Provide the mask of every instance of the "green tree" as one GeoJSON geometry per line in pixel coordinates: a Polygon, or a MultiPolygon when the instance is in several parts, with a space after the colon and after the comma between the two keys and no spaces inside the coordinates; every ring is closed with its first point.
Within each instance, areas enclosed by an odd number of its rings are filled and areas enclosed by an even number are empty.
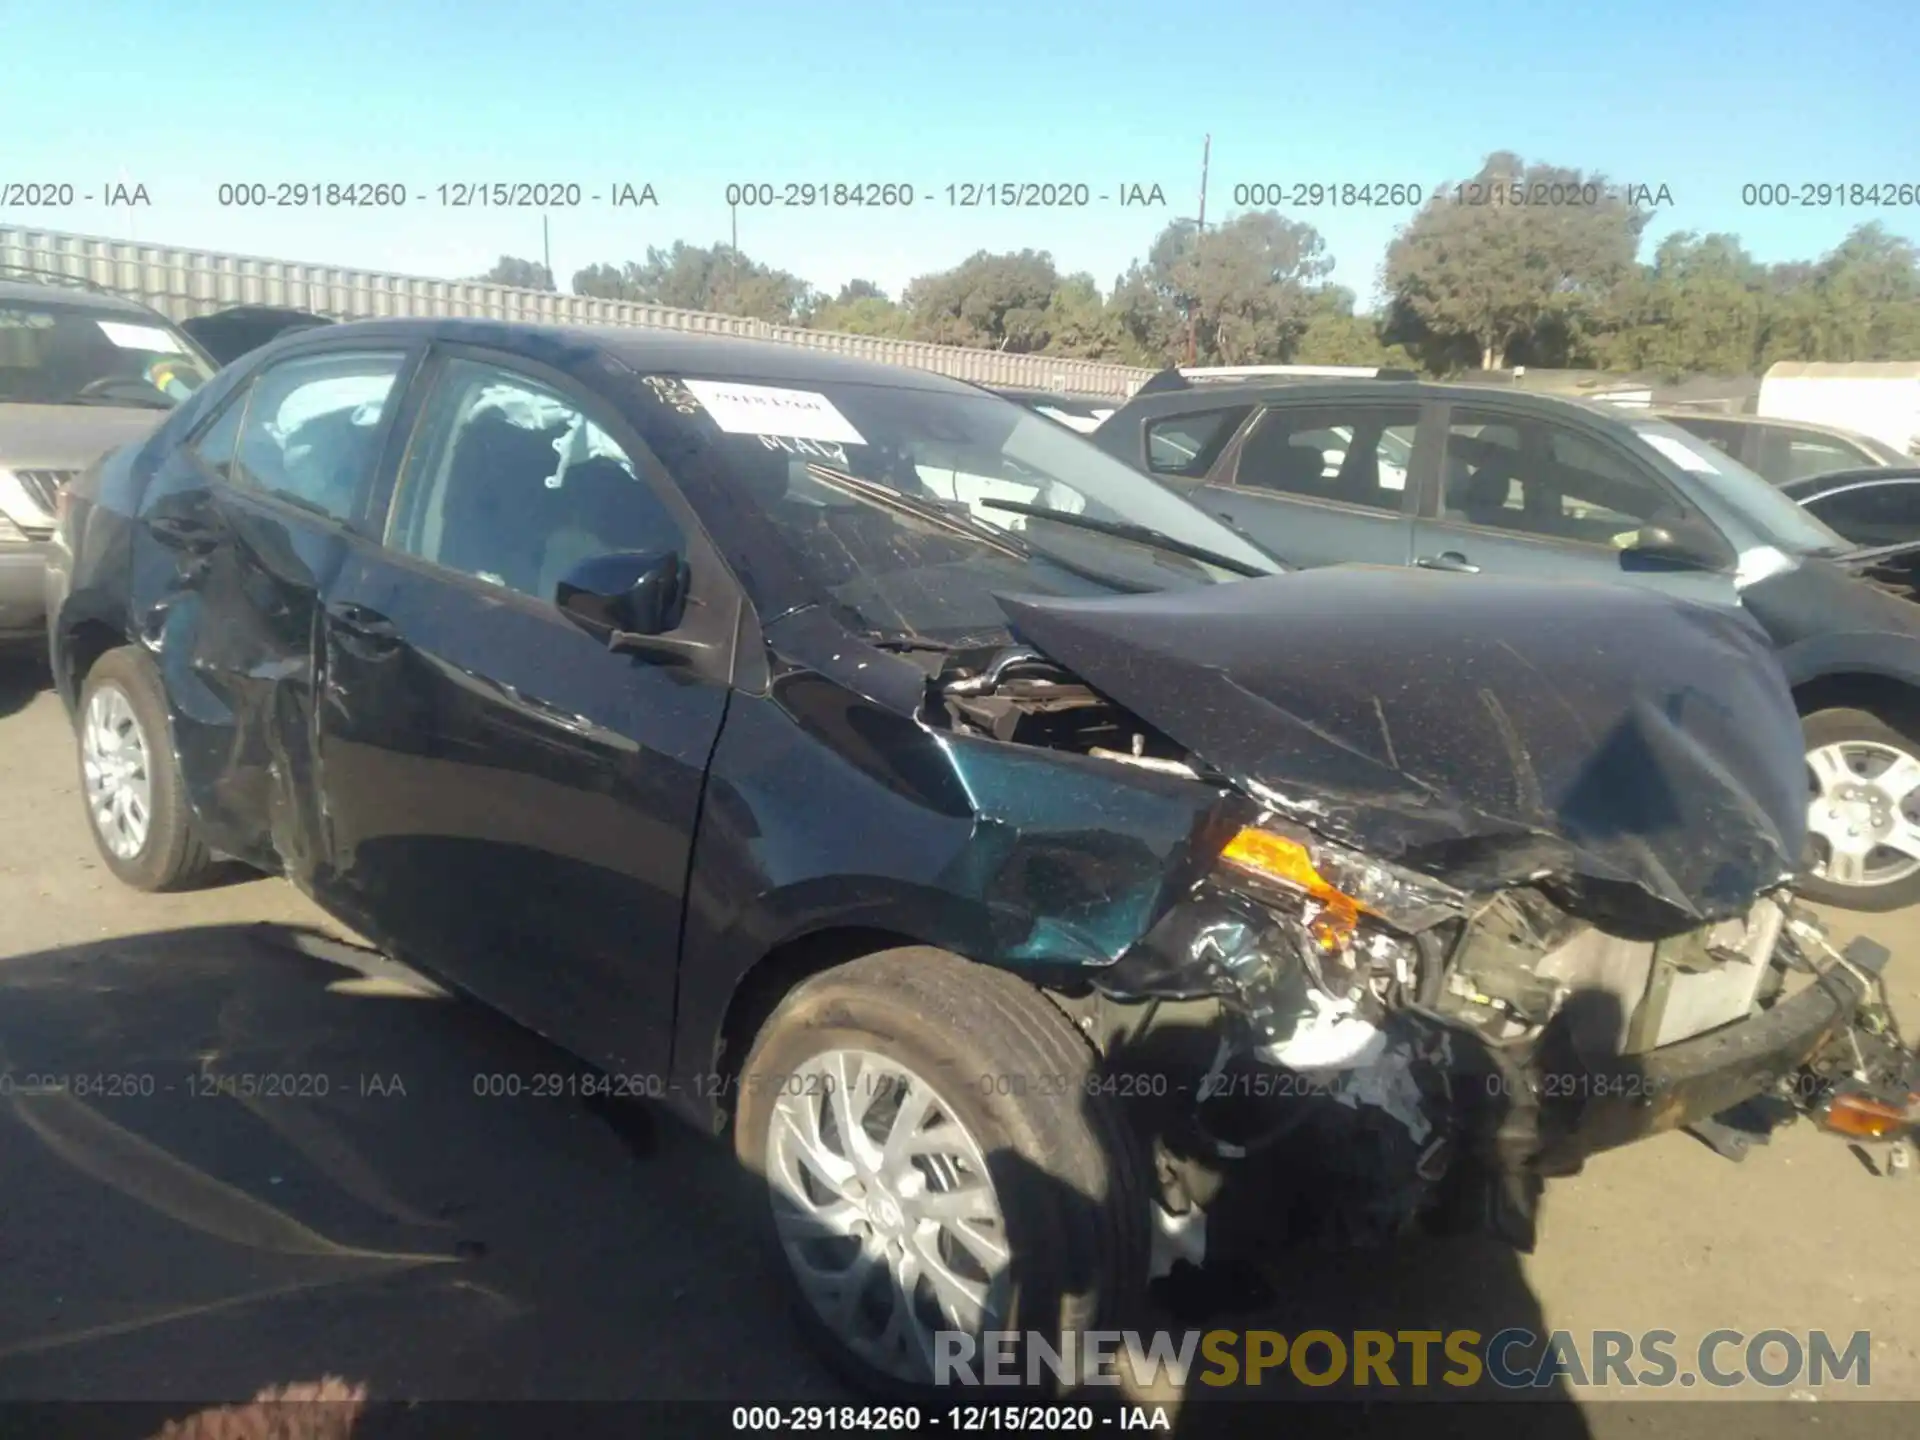
{"type": "Polygon", "coordinates": [[[703,247],[676,240],[668,250],[649,246],[646,260],[622,265],[594,264],[575,274],[572,287],[577,294],[743,316],[783,324],[803,322],[816,300],[811,287],[800,278],[755,261],[726,245],[703,247]]]}
{"type": "Polygon", "coordinates": [[[1113,304],[1127,332],[1141,350],[1166,363],[1183,360],[1190,326],[1198,364],[1236,364],[1285,361],[1292,355],[1314,314],[1314,289],[1332,267],[1321,236],[1310,226],[1269,211],[1251,211],[1203,233],[1190,221],[1174,221],[1155,239],[1144,261],[1135,265],[1117,285],[1113,304]]]}
{"type": "Polygon", "coordinates": [[[1620,196],[1601,176],[1546,164],[1528,164],[1512,152],[1496,152],[1464,189],[1468,204],[1458,201],[1454,184],[1443,184],[1389,246],[1383,278],[1394,299],[1391,335],[1425,354],[1430,363],[1451,364],[1469,347],[1481,366],[1498,369],[1525,353],[1529,364],[1566,363],[1550,351],[1571,349],[1591,331],[1617,285],[1631,274],[1641,233],[1652,213],[1620,196]],[[1598,203],[1550,203],[1556,186],[1560,195],[1597,193],[1598,203]]]}
{"type": "Polygon", "coordinates": [[[1735,375],[1752,373],[1758,361],[1766,318],[1766,274],[1732,235],[1679,232],[1662,241],[1651,264],[1624,279],[1606,309],[1605,330],[1597,345],[1599,362],[1607,368],[1653,372],[1672,379],[1691,373],[1735,375]]]}
{"type": "Polygon", "coordinates": [[[923,275],[908,284],[902,299],[913,317],[917,337],[937,342],[1025,353],[1044,349],[1048,341],[1049,308],[1060,280],[1050,253],[1030,249],[999,254],[980,250],[950,270],[923,275]]]}
{"type": "Polygon", "coordinates": [[[1760,349],[1763,366],[1780,361],[1876,361],[1912,359],[1920,355],[1920,260],[1913,245],[1875,223],[1856,227],[1837,248],[1817,262],[1774,266],[1767,275],[1764,332],[1760,349]]]}
{"type": "Polygon", "coordinates": [[[1329,284],[1314,294],[1312,313],[1290,358],[1295,363],[1310,364],[1417,368],[1416,359],[1402,346],[1385,341],[1379,317],[1354,313],[1355,297],[1351,289],[1329,284]]]}
{"type": "Polygon", "coordinates": [[[480,281],[522,288],[553,292],[557,289],[550,271],[544,264],[503,254],[488,271],[474,278],[480,281]]]}

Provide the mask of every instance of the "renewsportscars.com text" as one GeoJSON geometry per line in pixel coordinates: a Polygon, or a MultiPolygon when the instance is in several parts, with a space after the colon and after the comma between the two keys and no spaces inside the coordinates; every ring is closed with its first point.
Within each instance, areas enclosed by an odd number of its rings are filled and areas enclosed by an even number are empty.
{"type": "Polygon", "coordinates": [[[1471,1330],[1307,1330],[1292,1334],[1269,1330],[1068,1332],[1057,1347],[1037,1333],[995,1331],[979,1336],[949,1331],[936,1335],[935,1383],[960,1386],[1028,1386],[1050,1381],[1068,1385],[1172,1384],[1220,1387],[1282,1385],[1379,1389],[1469,1388],[1488,1383],[1503,1389],[1619,1387],[1632,1389],[1843,1386],[1860,1391],[1871,1385],[1871,1332],[1831,1333],[1820,1330],[1712,1331],[1686,1342],[1673,1330],[1557,1332],[1542,1335],[1521,1327],[1485,1334],[1471,1330]]]}

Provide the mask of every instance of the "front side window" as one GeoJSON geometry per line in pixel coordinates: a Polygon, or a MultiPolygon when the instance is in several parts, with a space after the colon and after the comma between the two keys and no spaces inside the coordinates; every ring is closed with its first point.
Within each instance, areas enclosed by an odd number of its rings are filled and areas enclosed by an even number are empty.
{"type": "Polygon", "coordinates": [[[1417,404],[1337,403],[1272,409],[1265,413],[1248,439],[1237,463],[1235,481],[1237,488],[1265,491],[1395,512],[1402,508],[1419,408],[1417,404]]]}
{"type": "Polygon", "coordinates": [[[627,452],[571,400],[510,370],[460,358],[441,371],[409,447],[387,536],[387,544],[478,580],[542,600],[553,600],[560,581],[580,562],[609,553],[681,551],[684,533],[627,452]]]}
{"type": "Polygon", "coordinates": [[[1654,478],[1587,435],[1552,422],[1456,410],[1449,427],[1445,468],[1444,517],[1478,526],[1547,539],[1612,548],[1628,547],[1641,528],[1682,518],[1685,508],[1654,478]]]}
{"type": "MultiPolygon", "coordinates": [[[[707,528],[723,545],[745,544],[730,537],[749,527],[784,553],[806,590],[857,630],[955,640],[1005,629],[995,593],[1091,595],[1188,587],[1281,570],[1280,563],[1161,484],[1051,420],[996,396],[914,385],[641,375],[635,425],[697,507],[720,506],[707,528]]],[[[736,565],[750,593],[759,582],[737,553],[736,565]]]]}
{"type": "MultiPolygon", "coordinates": [[[[344,521],[352,515],[378,461],[380,426],[405,357],[397,352],[355,352],[305,356],[282,361],[266,369],[251,383],[227,475],[234,483],[268,492],[298,505],[344,521]]],[[[202,441],[203,458],[218,466],[202,441]]]]}
{"type": "Polygon", "coordinates": [[[210,379],[212,371],[189,340],[161,315],[89,305],[76,301],[22,301],[0,300],[0,404],[9,403],[136,408],[170,411],[210,379]]]}

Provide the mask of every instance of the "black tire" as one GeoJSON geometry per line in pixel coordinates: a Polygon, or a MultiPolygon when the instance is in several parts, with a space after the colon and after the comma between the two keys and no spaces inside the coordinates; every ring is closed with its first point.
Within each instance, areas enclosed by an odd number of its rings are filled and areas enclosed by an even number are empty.
{"type": "MultiPolygon", "coordinates": [[[[1852,741],[1884,746],[1920,761],[1920,743],[1874,714],[1858,709],[1834,708],[1812,712],[1802,720],[1807,754],[1823,747],[1852,741]]],[[[1862,912],[1887,912],[1920,902],[1920,869],[1899,880],[1867,885],[1843,883],[1813,875],[1811,855],[1808,870],[1797,887],[1804,898],[1819,903],[1862,912]]],[[[1819,843],[1810,835],[1810,847],[1819,843]]]]}
{"type": "MultiPolygon", "coordinates": [[[[944,1112],[964,1125],[981,1147],[1006,1229],[1010,1301],[997,1328],[1049,1335],[1057,1352],[1061,1332],[1114,1327],[1144,1296],[1149,1243],[1150,1173],[1112,1100],[1083,1083],[1098,1070],[1093,1047],[1044,995],[1011,975],[927,946],[878,952],[815,976],[796,988],[763,1026],[743,1069],[735,1117],[736,1154],[744,1170],[762,1180],[757,1225],[802,1327],[834,1370],[863,1389],[896,1399],[927,1400],[939,1392],[877,1368],[848,1346],[806,1298],[778,1237],[766,1175],[770,1123],[783,1085],[807,1060],[836,1049],[861,1049],[898,1062],[929,1082],[944,1112]]],[[[1042,1366],[1041,1389],[1052,1388],[1042,1366]]]]}
{"type": "Polygon", "coordinates": [[[109,651],[90,668],[82,686],[79,705],[80,786],[90,832],[106,866],[126,885],[148,892],[186,890],[206,884],[216,869],[215,858],[195,833],[172,742],[171,731],[159,679],[150,659],[131,647],[109,651]],[[123,696],[138,728],[147,759],[148,821],[144,841],[131,855],[117,854],[102,833],[88,794],[85,735],[95,697],[110,689],[123,696]]]}

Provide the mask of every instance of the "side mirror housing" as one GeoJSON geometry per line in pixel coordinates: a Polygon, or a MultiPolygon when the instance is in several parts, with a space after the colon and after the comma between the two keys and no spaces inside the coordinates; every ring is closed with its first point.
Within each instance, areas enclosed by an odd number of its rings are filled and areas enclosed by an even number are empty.
{"type": "Polygon", "coordinates": [[[1664,564],[1716,570],[1726,562],[1725,547],[1718,534],[1696,520],[1682,520],[1665,524],[1643,526],[1625,549],[1628,556],[1664,564]]]}
{"type": "Polygon", "coordinates": [[[575,565],[556,585],[554,603],[563,615],[588,633],[604,639],[610,649],[685,660],[707,648],[704,644],[670,636],[683,622],[688,599],[690,573],[686,559],[675,552],[617,552],[588,558],[575,565]]]}

